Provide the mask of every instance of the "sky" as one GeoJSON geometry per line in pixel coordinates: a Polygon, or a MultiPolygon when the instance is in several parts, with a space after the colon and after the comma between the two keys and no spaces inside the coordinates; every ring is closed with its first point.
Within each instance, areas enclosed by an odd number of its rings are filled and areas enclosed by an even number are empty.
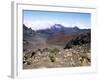
{"type": "Polygon", "coordinates": [[[57,24],[61,24],[66,27],[72,27],[76,26],[80,28],[81,29],[86,29],[91,28],[91,14],[89,13],[83,13],[69,12],[56,12],[52,11],[54,12],[50,11],[41,11],[27,10],[23,10],[23,24],[24,24],[28,27],[30,28],[30,26],[33,30],[44,29],[48,28],[52,25],[57,24]]]}

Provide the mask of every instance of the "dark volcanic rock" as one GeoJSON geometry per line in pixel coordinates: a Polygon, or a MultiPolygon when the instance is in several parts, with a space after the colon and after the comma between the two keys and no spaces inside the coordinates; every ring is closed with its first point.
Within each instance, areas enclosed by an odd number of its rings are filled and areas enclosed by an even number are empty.
{"type": "Polygon", "coordinates": [[[33,36],[35,33],[35,31],[30,28],[26,27],[23,23],[23,38],[27,36],[30,37],[28,36],[33,36]]]}
{"type": "Polygon", "coordinates": [[[91,38],[91,32],[89,30],[88,32],[80,33],[76,38],[71,40],[72,41],[67,42],[66,46],[63,48],[65,49],[68,48],[66,49],[72,48],[73,45],[78,45],[89,44],[90,46],[91,38]]]}

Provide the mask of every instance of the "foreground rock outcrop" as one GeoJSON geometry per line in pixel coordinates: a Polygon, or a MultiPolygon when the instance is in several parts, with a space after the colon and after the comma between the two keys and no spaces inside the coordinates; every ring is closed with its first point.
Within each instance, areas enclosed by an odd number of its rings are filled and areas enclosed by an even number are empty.
{"type": "Polygon", "coordinates": [[[85,66],[89,66],[91,63],[91,57],[90,50],[85,47],[88,45],[84,45],[80,46],[73,46],[73,48],[67,49],[57,49],[59,48],[49,49],[47,48],[46,52],[45,50],[38,50],[34,52],[34,51],[29,53],[25,55],[24,54],[24,59],[23,66],[24,64],[23,68],[25,69],[40,68],[44,68],[42,67],[47,68],[66,67],[72,67],[85,66]]]}

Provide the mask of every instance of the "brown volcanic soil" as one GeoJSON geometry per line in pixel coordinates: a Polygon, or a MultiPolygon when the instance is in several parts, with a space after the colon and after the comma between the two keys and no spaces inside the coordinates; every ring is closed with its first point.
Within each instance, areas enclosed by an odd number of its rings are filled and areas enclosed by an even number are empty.
{"type": "Polygon", "coordinates": [[[47,42],[49,44],[61,45],[65,45],[65,43],[71,40],[76,38],[78,36],[76,35],[68,35],[62,34],[64,35],[61,34],[60,34],[53,36],[53,37],[48,39],[47,42]]]}

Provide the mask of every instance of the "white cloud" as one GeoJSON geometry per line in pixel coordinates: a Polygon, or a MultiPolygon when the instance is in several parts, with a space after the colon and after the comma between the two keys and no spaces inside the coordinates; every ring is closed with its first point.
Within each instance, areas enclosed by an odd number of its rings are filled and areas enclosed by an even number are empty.
{"type": "Polygon", "coordinates": [[[38,21],[40,20],[37,21],[25,20],[24,23],[26,26],[30,28],[30,26],[33,30],[44,29],[52,27],[50,26],[56,24],[61,24],[65,26],[66,27],[72,27],[77,26],[81,29],[86,29],[91,27],[87,27],[87,24],[86,26],[81,23],[77,22],[73,24],[69,23],[71,24],[68,24],[62,21],[58,20],[54,21],[56,20],[53,21],[52,19],[52,21],[48,20],[49,21],[45,20],[38,21]]]}
{"type": "Polygon", "coordinates": [[[30,28],[30,27],[35,30],[48,28],[53,24],[56,22],[46,21],[41,21],[37,20],[39,21],[24,21],[24,23],[26,26],[30,28]]]}
{"type": "Polygon", "coordinates": [[[89,29],[91,27],[89,26],[84,24],[84,23],[77,22],[72,26],[77,26],[81,29],[89,29]]]}

